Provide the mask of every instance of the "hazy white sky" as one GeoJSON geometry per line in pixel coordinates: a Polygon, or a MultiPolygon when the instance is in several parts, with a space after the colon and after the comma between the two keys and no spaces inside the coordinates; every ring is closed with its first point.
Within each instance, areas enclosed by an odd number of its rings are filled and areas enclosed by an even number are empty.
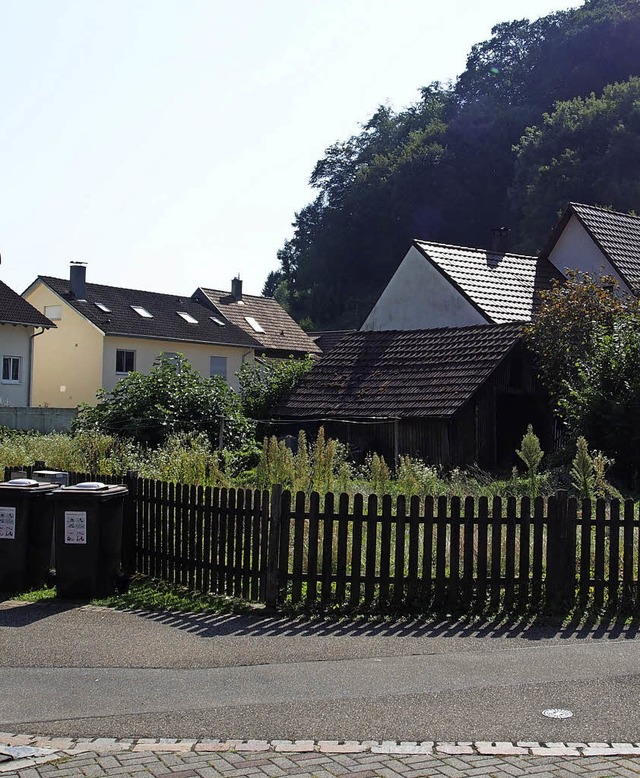
{"type": "Polygon", "coordinates": [[[276,253],[290,233],[294,214],[314,196],[307,183],[312,167],[330,144],[354,134],[383,101],[399,110],[418,99],[421,85],[453,79],[462,71],[471,45],[489,37],[493,24],[515,18],[535,18],[553,11],[582,5],[581,0],[451,0],[437,3],[424,0],[190,0],[1,0],[0,5],[0,278],[20,293],[40,274],[66,277],[70,260],[87,261],[87,281],[189,295],[199,285],[228,289],[232,277],[240,273],[246,292],[260,293],[267,274],[278,266],[276,253]]]}

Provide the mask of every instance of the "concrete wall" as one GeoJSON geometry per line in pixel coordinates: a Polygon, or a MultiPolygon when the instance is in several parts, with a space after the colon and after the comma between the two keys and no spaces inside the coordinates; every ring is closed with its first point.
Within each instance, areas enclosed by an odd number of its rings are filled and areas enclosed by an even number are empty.
{"type": "Polygon", "coordinates": [[[60,297],[39,281],[25,293],[25,297],[35,308],[44,313],[45,306],[58,305],[62,306],[62,318],[53,322],[58,326],[34,338],[32,406],[49,406],[55,408],[74,408],[82,402],[93,403],[98,389],[102,384],[103,334],[100,330],[72,308],[60,297]]]}
{"type": "Polygon", "coordinates": [[[253,350],[243,348],[205,344],[193,344],[178,342],[107,336],[104,341],[104,354],[102,370],[104,388],[110,391],[123,376],[116,373],[116,351],[121,349],[135,352],[135,371],[145,374],[149,373],[156,358],[163,352],[184,354],[192,367],[206,377],[210,376],[210,356],[223,356],[227,358],[227,381],[237,392],[239,385],[235,375],[244,361],[253,361],[253,350]]]}
{"type": "Polygon", "coordinates": [[[0,407],[0,426],[21,430],[35,430],[41,433],[47,433],[55,431],[69,431],[77,410],[66,408],[52,408],[0,407]]]}
{"type": "Polygon", "coordinates": [[[361,331],[407,330],[487,324],[486,320],[451,283],[416,248],[412,247],[403,260],[362,326],[361,331]]]}
{"type": "Polygon", "coordinates": [[[30,369],[29,342],[30,337],[33,332],[33,328],[20,325],[0,324],[0,405],[19,406],[28,406],[29,373],[30,369]],[[6,356],[21,357],[21,378],[19,384],[1,382],[2,357],[6,356]]]}
{"type": "Polygon", "coordinates": [[[620,290],[631,294],[631,290],[615,270],[574,214],[570,219],[555,245],[549,257],[550,261],[565,276],[568,269],[579,270],[589,274],[596,279],[603,275],[611,275],[618,281],[620,290]]]}

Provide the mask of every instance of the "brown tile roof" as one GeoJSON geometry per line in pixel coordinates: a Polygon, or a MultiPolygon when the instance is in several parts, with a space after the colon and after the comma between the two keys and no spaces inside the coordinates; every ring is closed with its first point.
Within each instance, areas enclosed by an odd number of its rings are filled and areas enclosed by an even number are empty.
{"type": "Polygon", "coordinates": [[[274,298],[243,294],[241,301],[236,300],[229,292],[200,287],[192,297],[204,303],[208,302],[219,314],[257,340],[265,351],[277,351],[286,356],[290,354],[321,354],[320,349],[310,337],[289,315],[274,298]],[[262,328],[265,332],[256,332],[248,322],[246,317],[252,317],[262,328]]]}
{"type": "Polygon", "coordinates": [[[413,418],[450,416],[463,406],[475,393],[521,337],[522,327],[517,323],[411,331],[360,331],[345,336],[334,350],[316,364],[288,399],[275,409],[275,415],[284,418],[365,418],[388,417],[413,418]]]}
{"type": "Polygon", "coordinates": [[[634,215],[617,212],[594,206],[576,203],[569,203],[540,257],[548,257],[564,228],[572,215],[575,215],[595,242],[635,293],[640,294],[640,217],[634,215]]]}
{"type": "Polygon", "coordinates": [[[70,296],[69,280],[43,276],[38,278],[107,335],[148,338],[193,343],[205,343],[258,349],[261,345],[239,328],[230,323],[220,326],[211,320],[212,311],[194,300],[189,296],[181,296],[88,283],[86,285],[86,300],[78,300],[70,296]],[[154,318],[143,318],[132,309],[132,305],[143,306],[154,318]],[[198,324],[189,324],[177,312],[185,312],[197,319],[198,324]],[[110,312],[101,310],[95,303],[102,303],[110,312]]]}
{"type": "Polygon", "coordinates": [[[347,334],[354,332],[356,330],[333,330],[329,331],[309,331],[308,334],[314,341],[321,350],[323,355],[327,354],[336,347],[343,337],[347,334]]]}
{"type": "Polygon", "coordinates": [[[24,325],[50,328],[55,326],[52,322],[18,294],[0,280],[0,323],[7,324],[19,324],[24,325]]]}
{"type": "Polygon", "coordinates": [[[548,260],[523,255],[495,253],[484,249],[466,248],[415,240],[414,244],[423,255],[434,264],[491,323],[501,323],[530,320],[534,309],[538,303],[536,293],[549,287],[552,278],[562,279],[561,275],[548,260]]]}

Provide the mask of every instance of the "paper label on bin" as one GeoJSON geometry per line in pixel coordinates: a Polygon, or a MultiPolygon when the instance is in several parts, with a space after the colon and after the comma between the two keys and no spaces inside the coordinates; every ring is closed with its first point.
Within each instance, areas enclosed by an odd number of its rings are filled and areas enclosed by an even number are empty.
{"type": "Polygon", "coordinates": [[[14,540],[16,536],[16,507],[0,507],[0,539],[14,540]]]}
{"type": "Polygon", "coordinates": [[[65,544],[87,544],[87,516],[86,512],[80,511],[65,511],[64,516],[64,522],[65,544]]]}

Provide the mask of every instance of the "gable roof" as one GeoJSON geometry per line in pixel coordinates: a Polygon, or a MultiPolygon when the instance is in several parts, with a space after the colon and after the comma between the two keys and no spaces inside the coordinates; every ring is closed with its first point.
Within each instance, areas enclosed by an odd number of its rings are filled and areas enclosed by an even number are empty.
{"type": "Polygon", "coordinates": [[[53,323],[17,293],[0,280],[0,323],[5,324],[16,324],[48,328],[55,327],[53,323]]]}
{"type": "Polygon", "coordinates": [[[347,334],[354,332],[356,330],[350,329],[348,330],[337,330],[315,331],[309,331],[308,334],[320,349],[323,355],[327,354],[336,347],[342,338],[347,334]]]}
{"type": "Polygon", "coordinates": [[[259,343],[233,324],[219,325],[211,320],[211,311],[188,296],[180,296],[90,283],[86,283],[86,300],[77,300],[70,294],[70,280],[39,275],[38,279],[48,286],[77,311],[107,335],[167,340],[179,342],[202,343],[259,348],[259,343]],[[153,318],[144,318],[134,311],[131,306],[141,306],[151,314],[153,318]],[[189,324],[177,312],[185,312],[195,318],[198,324],[189,324]],[[109,312],[99,309],[97,302],[108,308],[109,312]]]}
{"type": "Polygon", "coordinates": [[[586,231],[635,293],[640,293],[640,217],[610,210],[600,207],[570,202],[540,256],[547,259],[571,217],[575,215],[586,231]]]}
{"type": "Polygon", "coordinates": [[[415,240],[414,245],[463,295],[490,323],[501,323],[530,320],[533,312],[538,305],[537,292],[550,287],[552,278],[561,280],[562,276],[547,259],[540,259],[530,256],[494,252],[484,249],[468,248],[415,240]]]}
{"type": "Polygon", "coordinates": [[[277,406],[274,415],[287,418],[365,418],[388,417],[415,418],[451,416],[471,398],[521,338],[522,324],[509,323],[500,325],[478,325],[466,327],[400,331],[360,331],[345,335],[337,346],[314,366],[286,401],[277,406]]]}
{"type": "Polygon", "coordinates": [[[312,354],[320,354],[321,350],[309,336],[291,317],[274,298],[244,294],[239,301],[229,292],[201,287],[193,294],[193,298],[214,308],[217,313],[244,331],[259,343],[262,348],[268,351],[278,351],[287,353],[312,354]],[[254,319],[265,332],[256,332],[249,323],[247,317],[254,319]]]}

